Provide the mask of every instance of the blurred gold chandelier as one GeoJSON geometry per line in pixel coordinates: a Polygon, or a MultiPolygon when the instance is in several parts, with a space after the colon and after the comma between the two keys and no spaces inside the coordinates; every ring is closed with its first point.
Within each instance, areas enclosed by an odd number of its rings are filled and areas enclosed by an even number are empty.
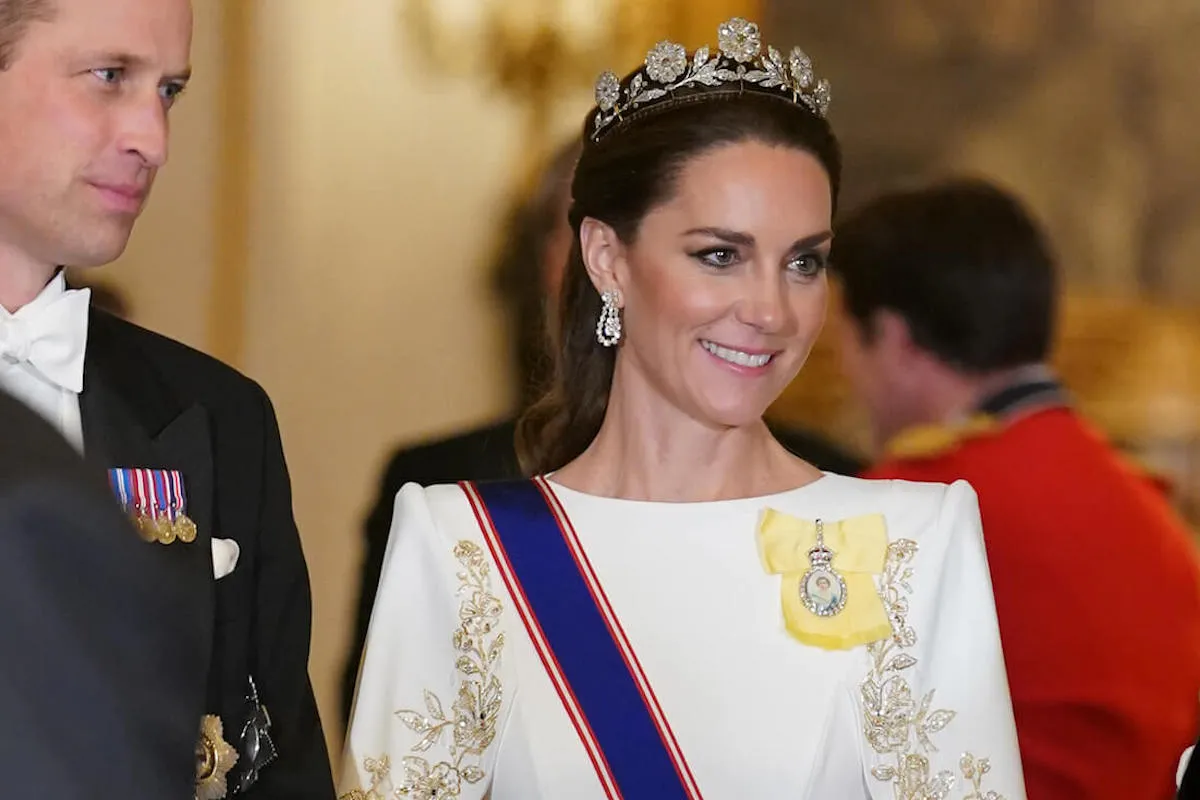
{"type": "Polygon", "coordinates": [[[540,153],[545,144],[554,99],[571,90],[590,89],[598,74],[608,68],[622,74],[637,64],[652,44],[662,38],[704,43],[714,36],[717,23],[730,16],[757,16],[760,0],[502,0],[403,0],[406,25],[413,40],[434,69],[485,81],[524,105],[528,114],[528,142],[540,153]]]}

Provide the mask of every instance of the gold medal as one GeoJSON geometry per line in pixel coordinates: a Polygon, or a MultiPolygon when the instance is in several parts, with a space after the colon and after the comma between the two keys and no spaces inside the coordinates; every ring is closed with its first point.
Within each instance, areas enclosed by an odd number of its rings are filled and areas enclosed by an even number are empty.
{"type": "Polygon", "coordinates": [[[228,791],[227,775],[238,759],[238,753],[223,738],[223,726],[220,718],[214,715],[205,715],[202,719],[200,737],[196,746],[196,783],[195,800],[220,800],[226,797],[228,791]]]}
{"type": "Polygon", "coordinates": [[[169,545],[177,541],[193,542],[197,535],[197,525],[185,515],[186,504],[181,473],[176,471],[136,468],[114,468],[109,470],[109,481],[121,505],[130,516],[133,525],[142,539],[147,542],[169,545]]]}
{"type": "Polygon", "coordinates": [[[165,545],[173,543],[176,538],[176,533],[173,524],[164,513],[155,518],[154,523],[157,541],[165,545]]]}
{"type": "Polygon", "coordinates": [[[179,514],[173,524],[178,540],[185,543],[190,543],[195,540],[197,533],[197,528],[195,524],[189,517],[184,514],[179,514]]]}
{"type": "Polygon", "coordinates": [[[143,540],[147,542],[156,542],[158,537],[154,519],[142,512],[137,512],[133,519],[134,526],[143,540]]]}

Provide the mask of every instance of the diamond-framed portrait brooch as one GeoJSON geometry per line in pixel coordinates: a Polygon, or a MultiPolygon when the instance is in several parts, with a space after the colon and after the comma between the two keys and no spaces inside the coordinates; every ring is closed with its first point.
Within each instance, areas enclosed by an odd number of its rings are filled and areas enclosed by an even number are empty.
{"type": "Polygon", "coordinates": [[[824,526],[822,520],[818,519],[815,521],[816,531],[816,545],[808,551],[809,568],[801,578],[799,586],[800,598],[805,607],[815,615],[824,618],[836,616],[845,608],[848,597],[848,591],[845,579],[831,566],[835,553],[826,546],[824,540],[824,526]]]}

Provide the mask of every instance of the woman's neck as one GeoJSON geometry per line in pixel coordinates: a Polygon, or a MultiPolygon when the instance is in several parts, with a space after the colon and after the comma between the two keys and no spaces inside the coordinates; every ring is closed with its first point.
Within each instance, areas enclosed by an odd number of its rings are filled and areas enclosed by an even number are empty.
{"type": "Polygon", "coordinates": [[[613,498],[667,502],[688,502],[720,500],[767,495],[802,486],[822,476],[820,471],[788,453],[774,438],[762,419],[741,427],[717,427],[699,421],[672,405],[650,386],[617,379],[614,385],[604,423],[587,451],[555,474],[554,481],[577,491],[613,498]]]}

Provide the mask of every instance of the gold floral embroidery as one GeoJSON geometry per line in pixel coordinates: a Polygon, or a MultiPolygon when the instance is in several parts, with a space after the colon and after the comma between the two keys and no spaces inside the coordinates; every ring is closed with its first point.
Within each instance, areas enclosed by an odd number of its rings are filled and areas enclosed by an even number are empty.
{"type": "Polygon", "coordinates": [[[342,796],[341,800],[384,800],[390,796],[420,800],[449,800],[460,796],[463,783],[476,784],[486,776],[480,765],[484,753],[494,740],[502,701],[502,686],[497,673],[504,644],[504,633],[498,630],[502,604],[491,592],[489,576],[491,568],[481,547],[469,541],[459,541],[453,553],[463,569],[458,574],[460,595],[468,595],[459,608],[460,624],[453,634],[457,670],[462,678],[449,715],[445,711],[442,701],[427,689],[423,695],[425,710],[400,709],[396,714],[403,724],[421,737],[402,760],[404,775],[402,784],[392,791],[391,763],[387,757],[364,760],[364,768],[373,778],[367,791],[356,790],[342,796]],[[434,762],[416,753],[426,753],[435,745],[442,745],[445,737],[448,757],[434,762]]]}
{"type": "Polygon", "coordinates": [[[368,758],[364,760],[364,768],[372,777],[371,785],[365,790],[356,789],[339,796],[339,800],[386,800],[387,786],[390,782],[391,763],[389,757],[385,755],[379,759],[368,758]]]}
{"type": "Polygon", "coordinates": [[[964,753],[960,760],[960,768],[963,778],[971,782],[973,792],[965,796],[963,800],[1004,800],[1004,798],[995,791],[984,792],[982,786],[983,778],[990,770],[990,764],[989,759],[985,758],[976,759],[971,753],[964,753]]]}
{"type": "MultiPolygon", "coordinates": [[[[872,668],[861,686],[864,715],[864,732],[869,743],[879,756],[892,756],[891,763],[879,763],[871,770],[875,779],[892,783],[895,800],[945,800],[953,789],[957,777],[948,769],[933,774],[929,754],[938,752],[929,736],[945,728],[955,717],[955,711],[933,708],[934,690],[917,699],[904,673],[917,664],[917,659],[906,651],[917,643],[916,632],[907,624],[908,602],[913,572],[911,562],[917,551],[917,544],[910,540],[898,540],[890,544],[880,587],[880,593],[892,625],[892,636],[867,646],[872,668]]],[[[985,794],[982,788],[983,777],[991,769],[988,761],[964,753],[959,764],[963,779],[971,783],[973,791],[962,800],[1003,800],[1002,796],[990,791],[985,794]]]]}

